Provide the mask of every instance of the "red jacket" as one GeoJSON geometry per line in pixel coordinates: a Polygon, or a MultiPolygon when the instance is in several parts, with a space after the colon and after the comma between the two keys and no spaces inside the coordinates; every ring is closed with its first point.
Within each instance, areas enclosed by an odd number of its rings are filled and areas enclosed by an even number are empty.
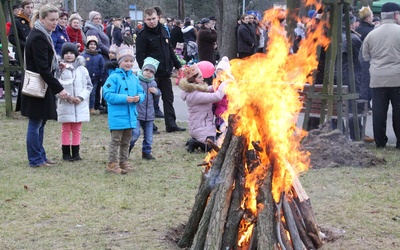
{"type": "Polygon", "coordinates": [[[79,49],[79,52],[82,52],[84,50],[85,46],[84,42],[83,44],[82,31],[79,29],[75,29],[68,25],[66,29],[67,35],[68,33],[69,38],[72,43],[80,43],[81,45],[79,49]]]}
{"type": "Polygon", "coordinates": [[[8,37],[10,30],[11,26],[11,22],[7,22],[6,25],[6,34],[8,37]]]}

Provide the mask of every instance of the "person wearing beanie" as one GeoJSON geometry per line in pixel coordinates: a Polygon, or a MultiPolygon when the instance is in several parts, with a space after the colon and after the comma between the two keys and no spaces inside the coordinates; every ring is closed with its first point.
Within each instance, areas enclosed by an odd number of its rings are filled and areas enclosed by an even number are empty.
{"type": "Polygon", "coordinates": [[[389,2],[382,5],[381,24],[378,28],[371,31],[364,40],[362,48],[362,55],[365,61],[370,61],[370,86],[372,89],[372,120],[374,137],[375,143],[377,148],[385,148],[388,140],[386,133],[387,113],[389,106],[391,102],[392,109],[393,129],[397,138],[396,148],[400,150],[400,80],[399,82],[400,73],[399,69],[400,65],[400,49],[397,42],[400,41],[400,6],[394,2],[389,2]]]}
{"type": "Polygon", "coordinates": [[[102,17],[100,13],[96,11],[91,11],[89,14],[89,19],[85,24],[83,30],[86,36],[86,37],[91,36],[96,36],[97,40],[98,50],[99,48],[99,54],[101,54],[106,61],[108,58],[108,51],[111,44],[111,42],[109,38],[105,32],[104,31],[104,27],[102,23],[102,17]]]}
{"type": "Polygon", "coordinates": [[[75,14],[71,14],[68,20],[69,25],[67,26],[66,31],[68,35],[70,42],[74,43],[77,47],[80,53],[85,49],[83,39],[81,26],[81,22],[82,18],[81,17],[78,13],[73,13],[75,14]]]}
{"type": "Polygon", "coordinates": [[[77,161],[82,160],[79,153],[80,149],[81,140],[82,122],[90,122],[89,105],[89,98],[93,87],[89,75],[89,73],[85,66],[85,59],[81,56],[80,56],[76,45],[69,42],[67,42],[62,45],[61,51],[62,61],[61,60],[62,70],[59,79],[60,82],[69,95],[69,97],[64,100],[59,98],[57,101],[57,119],[61,124],[61,133],[62,155],[63,160],[68,161],[77,161]]]}
{"type": "Polygon", "coordinates": [[[82,55],[85,59],[86,63],[86,68],[88,69],[93,86],[93,88],[90,97],[89,103],[90,113],[94,115],[99,114],[104,108],[100,103],[101,96],[100,95],[100,89],[102,85],[104,68],[105,61],[102,55],[99,54],[98,46],[97,45],[98,41],[96,36],[88,36],[87,39],[86,48],[82,55]]]}
{"type": "Polygon", "coordinates": [[[117,56],[118,68],[109,70],[109,75],[103,87],[103,96],[107,103],[108,115],[108,123],[111,134],[111,139],[109,147],[108,163],[106,167],[107,172],[118,174],[125,174],[134,170],[128,162],[129,152],[129,148],[132,135],[132,129],[135,129],[138,125],[136,106],[144,101],[146,96],[140,83],[138,78],[133,74],[132,69],[135,60],[133,48],[122,44],[117,51],[117,56]]]}
{"type": "Polygon", "coordinates": [[[215,124],[214,123],[214,117],[212,109],[212,104],[221,100],[225,95],[224,90],[227,83],[223,82],[218,87],[213,93],[213,87],[204,82],[204,79],[200,70],[196,63],[184,69],[184,77],[179,81],[179,86],[182,91],[181,93],[181,97],[186,103],[188,107],[189,119],[188,117],[189,133],[191,137],[187,143],[188,148],[187,149],[190,153],[194,152],[196,148],[201,148],[202,151],[208,151],[207,144],[207,139],[214,141],[217,133],[215,124]]]}
{"type": "Polygon", "coordinates": [[[153,126],[155,118],[155,111],[153,103],[154,101],[154,97],[159,97],[161,93],[157,86],[154,76],[160,62],[152,57],[147,57],[144,61],[143,68],[136,73],[138,77],[141,85],[143,89],[146,94],[144,101],[136,106],[138,114],[138,124],[136,128],[132,132],[132,138],[130,144],[129,151],[130,153],[140,135],[140,126],[143,130],[142,157],[142,159],[149,160],[155,160],[155,158],[152,154],[153,130],[153,126]]]}

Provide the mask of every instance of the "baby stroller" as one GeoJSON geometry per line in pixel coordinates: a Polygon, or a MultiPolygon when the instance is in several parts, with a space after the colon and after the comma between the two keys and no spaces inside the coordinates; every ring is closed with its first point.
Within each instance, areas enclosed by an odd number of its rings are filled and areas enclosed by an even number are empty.
{"type": "Polygon", "coordinates": [[[198,56],[198,47],[196,43],[197,42],[190,41],[186,44],[185,53],[185,59],[188,63],[190,65],[194,63],[197,63],[199,59],[198,56]]]}

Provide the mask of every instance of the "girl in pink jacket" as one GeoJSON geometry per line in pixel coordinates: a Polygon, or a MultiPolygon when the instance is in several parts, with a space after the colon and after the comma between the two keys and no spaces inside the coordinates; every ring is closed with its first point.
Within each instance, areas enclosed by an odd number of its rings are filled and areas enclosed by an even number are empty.
{"type": "Polygon", "coordinates": [[[184,77],[180,81],[179,86],[182,90],[181,97],[187,103],[189,115],[189,133],[191,137],[187,144],[189,152],[194,152],[195,149],[200,148],[204,151],[206,151],[206,140],[210,139],[214,141],[216,134],[216,127],[214,121],[214,117],[212,109],[212,104],[221,100],[225,95],[224,90],[227,83],[223,82],[214,93],[213,88],[205,83],[201,72],[197,64],[194,64],[184,70],[184,77]]]}

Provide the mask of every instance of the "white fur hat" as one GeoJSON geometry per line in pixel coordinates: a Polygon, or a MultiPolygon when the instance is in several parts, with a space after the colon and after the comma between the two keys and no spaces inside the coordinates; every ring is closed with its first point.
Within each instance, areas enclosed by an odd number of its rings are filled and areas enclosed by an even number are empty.
{"type": "Polygon", "coordinates": [[[222,69],[222,70],[230,72],[230,65],[228,57],[225,56],[223,57],[222,58],[218,64],[216,68],[218,71],[218,69],[222,69]]]}

